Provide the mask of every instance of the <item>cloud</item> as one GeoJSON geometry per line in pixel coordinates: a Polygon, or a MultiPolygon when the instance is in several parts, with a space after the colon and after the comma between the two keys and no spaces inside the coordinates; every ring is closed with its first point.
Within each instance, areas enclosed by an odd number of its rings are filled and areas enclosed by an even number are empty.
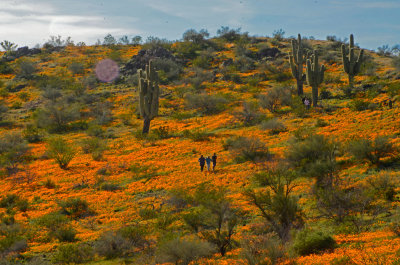
{"type": "Polygon", "coordinates": [[[60,35],[64,37],[70,36],[74,41],[84,41],[90,43],[94,42],[97,38],[101,38],[109,33],[116,35],[128,34],[130,35],[142,33],[132,27],[122,27],[106,21],[104,17],[99,15],[67,15],[64,10],[59,10],[54,6],[48,3],[40,2],[30,3],[26,0],[13,3],[12,1],[2,0],[6,2],[0,6],[0,41],[6,39],[19,44],[21,46],[27,45],[32,46],[38,43],[42,43],[48,39],[51,35],[60,35]]]}

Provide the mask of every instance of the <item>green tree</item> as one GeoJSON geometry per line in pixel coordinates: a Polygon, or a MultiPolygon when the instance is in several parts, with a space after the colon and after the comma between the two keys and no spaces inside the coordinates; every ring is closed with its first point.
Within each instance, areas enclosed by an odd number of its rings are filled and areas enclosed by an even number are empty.
{"type": "Polygon", "coordinates": [[[262,216],[270,226],[272,231],[276,233],[280,239],[286,242],[290,239],[290,231],[294,228],[301,228],[303,224],[302,212],[295,196],[292,195],[293,189],[297,186],[294,182],[297,177],[295,172],[282,168],[272,169],[254,175],[254,180],[256,185],[267,188],[261,191],[256,191],[252,189],[247,190],[245,194],[250,200],[259,210],[262,216]]]}
{"type": "Polygon", "coordinates": [[[17,168],[18,164],[19,164],[26,160],[26,156],[30,148],[20,133],[15,132],[11,132],[3,135],[0,139],[0,164],[7,169],[9,173],[14,172],[17,168]]]}
{"type": "Polygon", "coordinates": [[[76,153],[76,149],[72,146],[66,141],[61,137],[54,137],[48,141],[47,147],[47,151],[50,157],[54,159],[59,164],[60,168],[65,169],[67,169],[67,167],[71,160],[75,157],[76,153]]]}

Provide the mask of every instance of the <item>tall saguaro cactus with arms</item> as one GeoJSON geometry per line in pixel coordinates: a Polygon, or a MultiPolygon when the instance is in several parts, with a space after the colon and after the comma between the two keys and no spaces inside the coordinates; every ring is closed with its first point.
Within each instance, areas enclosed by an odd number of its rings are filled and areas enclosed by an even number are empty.
{"type": "Polygon", "coordinates": [[[158,76],[156,72],[152,61],[150,60],[146,66],[144,71],[141,69],[138,70],[139,86],[139,100],[140,114],[144,121],[142,134],[146,134],[149,132],[151,120],[158,114],[159,102],[159,95],[158,76]]]}
{"type": "Polygon", "coordinates": [[[307,82],[312,88],[312,102],[314,107],[317,106],[318,96],[318,87],[322,82],[324,78],[324,76],[325,66],[323,65],[319,66],[317,53],[314,49],[312,56],[308,60],[307,58],[306,67],[306,76],[307,82]]]}
{"type": "Polygon", "coordinates": [[[301,41],[301,36],[299,33],[298,36],[297,43],[296,40],[291,40],[292,50],[289,54],[289,60],[292,72],[293,77],[296,79],[297,83],[297,89],[298,95],[302,95],[303,93],[303,83],[305,80],[305,75],[303,72],[303,64],[305,63],[307,55],[304,52],[301,41]]]}
{"type": "Polygon", "coordinates": [[[355,56],[354,43],[354,38],[352,33],[350,36],[349,50],[349,54],[347,56],[346,53],[346,49],[344,44],[342,44],[341,49],[344,68],[344,71],[347,73],[349,81],[349,87],[353,87],[354,80],[354,76],[358,74],[360,71],[361,64],[363,59],[363,55],[364,51],[361,49],[358,55],[357,60],[355,56]]]}

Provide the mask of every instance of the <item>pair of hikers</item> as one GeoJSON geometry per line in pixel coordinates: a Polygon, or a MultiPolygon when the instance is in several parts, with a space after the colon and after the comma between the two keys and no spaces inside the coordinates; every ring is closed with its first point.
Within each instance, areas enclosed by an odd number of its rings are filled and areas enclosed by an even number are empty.
{"type": "Polygon", "coordinates": [[[207,170],[210,171],[211,162],[213,163],[213,167],[212,170],[214,171],[216,165],[217,159],[216,153],[214,153],[212,157],[208,156],[206,159],[202,154],[201,156],[198,160],[200,164],[201,171],[202,173],[205,165],[206,163],[207,165],[207,170]]]}

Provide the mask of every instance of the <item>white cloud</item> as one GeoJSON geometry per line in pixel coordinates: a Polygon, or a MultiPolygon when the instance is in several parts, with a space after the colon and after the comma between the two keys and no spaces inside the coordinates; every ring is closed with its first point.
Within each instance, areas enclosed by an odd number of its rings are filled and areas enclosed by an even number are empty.
{"type": "Polygon", "coordinates": [[[42,43],[47,40],[53,35],[60,35],[64,37],[70,36],[74,40],[78,42],[83,41],[90,43],[94,42],[97,38],[101,38],[110,33],[114,35],[131,34],[139,34],[141,32],[132,28],[127,28],[115,26],[111,23],[105,22],[103,16],[93,15],[83,16],[85,15],[67,15],[49,4],[37,2],[33,3],[26,0],[15,1],[1,0],[5,2],[0,5],[0,41],[7,40],[14,42],[22,46],[27,45],[32,46],[38,43],[42,43]]]}

